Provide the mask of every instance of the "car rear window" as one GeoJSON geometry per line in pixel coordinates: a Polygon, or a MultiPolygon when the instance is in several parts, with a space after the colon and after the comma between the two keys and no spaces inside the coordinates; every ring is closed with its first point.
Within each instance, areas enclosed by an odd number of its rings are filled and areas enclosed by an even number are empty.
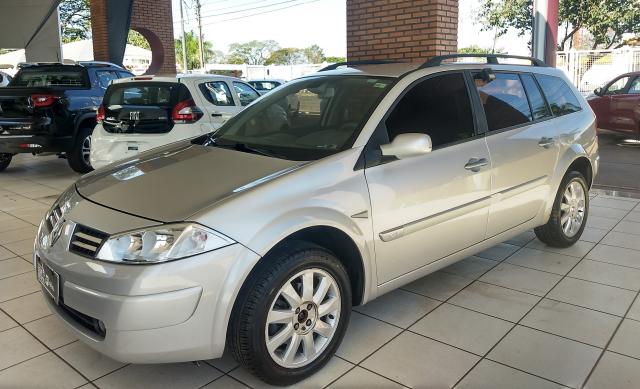
{"type": "Polygon", "coordinates": [[[157,83],[146,82],[142,83],[130,83],[114,84],[109,87],[105,95],[104,102],[106,106],[126,105],[145,106],[172,106],[177,102],[190,98],[190,94],[187,88],[183,85],[178,83],[160,82],[157,83]]]}
{"type": "Polygon", "coordinates": [[[581,107],[579,101],[565,81],[558,77],[546,75],[536,74],[537,79],[549,104],[554,115],[559,116],[580,111],[581,107]]]}
{"type": "Polygon", "coordinates": [[[68,66],[70,67],[39,67],[25,68],[18,72],[12,81],[11,86],[16,87],[82,87],[88,87],[88,82],[85,71],[81,68],[68,66]]]}

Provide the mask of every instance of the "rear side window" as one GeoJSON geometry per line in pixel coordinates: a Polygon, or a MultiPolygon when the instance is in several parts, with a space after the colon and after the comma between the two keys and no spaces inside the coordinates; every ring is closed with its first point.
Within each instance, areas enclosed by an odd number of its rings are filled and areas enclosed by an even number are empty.
{"type": "Polygon", "coordinates": [[[230,90],[226,82],[220,81],[215,82],[208,82],[200,84],[200,88],[203,94],[208,101],[217,106],[234,106],[235,104],[230,90]]]}
{"type": "Polygon", "coordinates": [[[501,73],[495,73],[495,80],[487,81],[478,76],[480,74],[474,74],[474,81],[483,105],[489,131],[494,131],[527,123],[532,120],[531,110],[522,84],[517,74],[501,73]]]}
{"type": "Polygon", "coordinates": [[[114,80],[119,78],[118,74],[114,71],[107,71],[101,70],[103,71],[96,71],[96,75],[98,82],[101,87],[106,89],[109,85],[110,81],[114,80]]]}
{"type": "Polygon", "coordinates": [[[580,111],[581,109],[580,103],[569,86],[561,78],[553,76],[536,74],[536,77],[549,104],[554,115],[559,116],[580,111]]]}
{"type": "Polygon", "coordinates": [[[552,116],[542,94],[539,89],[538,85],[531,74],[521,74],[520,76],[528,96],[533,115],[533,119],[537,120],[552,116]]]}
{"type": "Polygon", "coordinates": [[[11,86],[16,87],[88,87],[88,82],[85,73],[82,68],[68,66],[70,67],[36,67],[24,69],[17,73],[16,77],[14,78],[11,86]]]}
{"type": "Polygon", "coordinates": [[[391,113],[386,121],[389,140],[393,140],[398,135],[404,133],[423,133],[430,136],[434,148],[470,138],[474,136],[474,125],[468,92],[462,73],[452,73],[429,78],[417,84],[403,96],[391,113]]]}

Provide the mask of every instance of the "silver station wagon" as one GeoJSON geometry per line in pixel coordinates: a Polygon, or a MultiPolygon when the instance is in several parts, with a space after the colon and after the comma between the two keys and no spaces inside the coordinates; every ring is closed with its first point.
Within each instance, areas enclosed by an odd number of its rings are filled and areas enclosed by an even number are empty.
{"type": "Polygon", "coordinates": [[[505,64],[515,58],[489,54],[479,63],[460,62],[458,56],[436,57],[423,64],[355,62],[332,65],[315,74],[292,81],[254,102],[215,132],[152,150],[87,174],[62,194],[41,223],[35,244],[34,266],[50,308],[89,346],[117,360],[136,363],[191,361],[221,357],[227,348],[241,364],[266,382],[284,385],[304,379],[325,365],[342,341],[352,308],[534,227],[539,240],[554,247],[568,247],[579,239],[587,219],[590,186],[599,164],[593,111],[561,72],[529,57],[524,64],[505,64]],[[292,111],[290,101],[300,102],[292,111]]]}

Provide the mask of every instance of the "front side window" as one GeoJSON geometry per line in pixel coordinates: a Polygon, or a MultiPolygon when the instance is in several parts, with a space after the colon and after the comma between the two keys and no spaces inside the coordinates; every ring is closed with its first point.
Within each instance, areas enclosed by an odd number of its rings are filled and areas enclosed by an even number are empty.
{"type": "Polygon", "coordinates": [[[521,74],[520,76],[528,96],[533,115],[533,119],[537,120],[552,116],[542,94],[539,89],[538,85],[531,74],[521,74]]]}
{"type": "Polygon", "coordinates": [[[233,82],[233,85],[239,98],[240,102],[242,106],[246,106],[261,96],[253,89],[249,86],[243,83],[237,82],[233,82]]]}
{"type": "Polygon", "coordinates": [[[559,116],[576,112],[582,110],[579,101],[565,81],[558,77],[553,76],[536,74],[536,77],[549,104],[554,115],[559,116]]]}
{"type": "Polygon", "coordinates": [[[610,85],[608,87],[605,92],[606,95],[612,95],[624,93],[625,88],[628,83],[630,79],[630,77],[629,76],[626,76],[619,78],[616,80],[610,85]]]}
{"type": "Polygon", "coordinates": [[[495,79],[486,82],[479,74],[474,74],[474,80],[484,108],[488,129],[490,131],[495,131],[527,123],[532,120],[531,110],[522,84],[517,74],[501,73],[495,73],[495,79]]]}
{"type": "Polygon", "coordinates": [[[200,85],[201,90],[207,100],[217,106],[235,106],[234,101],[230,90],[226,82],[220,81],[214,82],[207,82],[200,85]]]}
{"type": "Polygon", "coordinates": [[[304,78],[288,83],[263,97],[258,101],[231,119],[216,132],[210,144],[214,146],[231,148],[245,152],[256,152],[291,160],[315,160],[341,151],[350,147],[379,101],[393,83],[393,79],[361,76],[325,76],[304,78]]]}
{"type": "Polygon", "coordinates": [[[280,83],[275,81],[250,81],[249,83],[257,90],[259,91],[266,92],[271,90],[274,89],[280,85],[280,83]]]}
{"type": "Polygon", "coordinates": [[[628,94],[640,94],[640,76],[638,77],[636,77],[632,82],[629,89],[628,94]]]}
{"type": "Polygon", "coordinates": [[[434,148],[466,139],[474,136],[474,126],[469,97],[463,75],[459,73],[452,73],[429,78],[417,84],[403,96],[386,120],[386,125],[390,142],[399,134],[406,133],[423,133],[430,136],[434,148]]]}

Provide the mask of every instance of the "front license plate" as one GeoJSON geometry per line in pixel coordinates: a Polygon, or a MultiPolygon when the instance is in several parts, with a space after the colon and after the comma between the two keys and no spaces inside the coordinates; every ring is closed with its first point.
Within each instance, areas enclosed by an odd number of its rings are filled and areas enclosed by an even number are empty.
{"type": "Polygon", "coordinates": [[[56,304],[58,304],[59,296],[59,275],[45,264],[39,259],[36,260],[36,266],[37,278],[39,282],[50,295],[54,300],[56,304]]]}

